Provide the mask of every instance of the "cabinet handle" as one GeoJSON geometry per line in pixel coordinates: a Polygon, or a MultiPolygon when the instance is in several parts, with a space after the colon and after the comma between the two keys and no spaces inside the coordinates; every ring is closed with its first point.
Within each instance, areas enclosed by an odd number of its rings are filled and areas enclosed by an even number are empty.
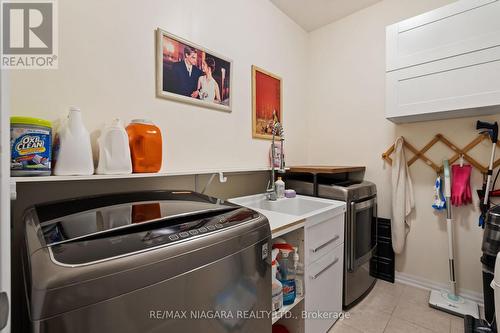
{"type": "Polygon", "coordinates": [[[339,239],[340,236],[339,235],[335,235],[333,238],[322,244],[315,248],[313,248],[310,250],[314,253],[318,252],[320,250],[330,244],[334,242],[339,239]]]}
{"type": "Polygon", "coordinates": [[[319,272],[314,275],[311,276],[311,277],[313,280],[316,279],[327,270],[334,265],[339,261],[339,258],[337,256],[334,261],[325,267],[319,272]]]}

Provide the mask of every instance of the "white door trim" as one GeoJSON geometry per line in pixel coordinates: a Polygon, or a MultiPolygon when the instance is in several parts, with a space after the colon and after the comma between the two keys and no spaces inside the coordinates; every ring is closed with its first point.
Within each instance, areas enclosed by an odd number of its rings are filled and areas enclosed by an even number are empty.
{"type": "Polygon", "coordinates": [[[9,299],[9,318],[6,326],[0,331],[3,333],[8,333],[11,331],[10,327],[11,291],[11,260],[10,249],[11,245],[10,238],[10,170],[10,127],[8,91],[7,74],[6,70],[0,70],[0,292],[6,292],[9,299]]]}

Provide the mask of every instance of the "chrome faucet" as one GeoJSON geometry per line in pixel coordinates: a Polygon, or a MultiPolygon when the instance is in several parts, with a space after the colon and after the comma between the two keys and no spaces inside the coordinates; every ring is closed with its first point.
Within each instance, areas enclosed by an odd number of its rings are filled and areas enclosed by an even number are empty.
{"type": "Polygon", "coordinates": [[[282,124],[277,120],[276,114],[274,111],[273,116],[274,120],[272,132],[271,157],[271,170],[270,179],[267,186],[266,193],[266,198],[271,201],[277,200],[277,196],[275,184],[275,173],[285,173],[285,169],[284,152],[283,148],[284,146],[284,132],[282,124]],[[276,137],[278,133],[280,142],[281,149],[279,158],[280,162],[279,169],[275,169],[274,161],[276,156],[276,137]]]}

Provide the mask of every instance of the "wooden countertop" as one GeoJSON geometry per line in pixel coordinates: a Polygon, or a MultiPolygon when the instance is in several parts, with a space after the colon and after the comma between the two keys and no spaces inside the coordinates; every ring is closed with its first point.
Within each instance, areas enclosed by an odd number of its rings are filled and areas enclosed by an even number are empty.
{"type": "Polygon", "coordinates": [[[358,172],[365,171],[366,168],[363,166],[324,166],[308,165],[303,166],[291,166],[289,172],[301,173],[324,174],[336,174],[341,173],[358,172]]]}

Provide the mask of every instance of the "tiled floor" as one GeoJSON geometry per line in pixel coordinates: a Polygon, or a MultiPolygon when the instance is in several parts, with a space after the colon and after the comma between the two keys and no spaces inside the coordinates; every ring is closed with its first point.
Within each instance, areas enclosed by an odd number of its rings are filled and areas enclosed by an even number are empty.
{"type": "Polygon", "coordinates": [[[453,333],[464,332],[463,325],[463,319],[428,307],[429,291],[400,284],[393,284],[382,281],[378,281],[371,293],[361,302],[349,311],[350,317],[338,321],[328,333],[380,333],[384,332],[391,333],[453,333]]]}

